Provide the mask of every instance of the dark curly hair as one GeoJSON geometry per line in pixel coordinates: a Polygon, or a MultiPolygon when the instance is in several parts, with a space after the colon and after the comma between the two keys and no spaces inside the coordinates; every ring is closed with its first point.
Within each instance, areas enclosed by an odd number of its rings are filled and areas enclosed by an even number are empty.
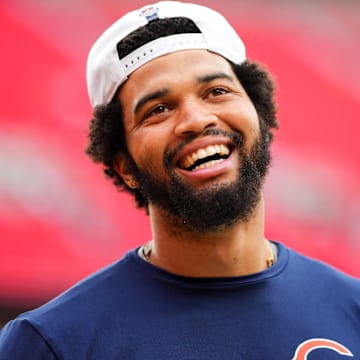
{"type": "MultiPolygon", "coordinates": [[[[94,162],[102,163],[106,176],[111,179],[117,188],[128,191],[134,195],[138,207],[147,209],[148,201],[141,192],[136,189],[130,189],[116,171],[114,165],[117,155],[122,152],[127,153],[127,148],[124,128],[122,107],[116,95],[108,105],[97,106],[94,110],[93,117],[90,123],[88,136],[89,140],[86,152],[94,162]]],[[[234,72],[252,101],[257,111],[259,118],[271,141],[273,136],[271,130],[279,128],[276,116],[276,105],[274,99],[274,83],[269,73],[261,64],[248,60],[240,65],[231,63],[234,72]]],[[[135,49],[157,38],[180,33],[196,33],[200,32],[196,25],[190,20],[186,18],[176,18],[155,20],[136,30],[118,43],[117,48],[119,58],[123,58],[135,49]]]]}

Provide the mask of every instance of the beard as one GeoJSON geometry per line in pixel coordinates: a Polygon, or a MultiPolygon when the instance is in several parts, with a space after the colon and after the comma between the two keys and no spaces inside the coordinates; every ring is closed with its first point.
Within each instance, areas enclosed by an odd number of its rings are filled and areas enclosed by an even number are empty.
{"type": "Polygon", "coordinates": [[[218,232],[231,226],[236,223],[248,221],[253,214],[260,199],[263,183],[271,161],[269,146],[271,138],[265,129],[261,129],[259,137],[248,152],[244,149],[242,136],[235,132],[226,132],[215,129],[207,129],[202,136],[220,135],[229,136],[236,147],[233,151],[237,150],[240,162],[236,180],[230,183],[215,183],[197,190],[183,180],[176,173],[171,165],[171,161],[179,149],[193,139],[187,139],[176,149],[164,155],[164,166],[167,170],[168,176],[166,180],[157,178],[151,170],[151,165],[141,170],[130,156],[129,163],[132,172],[139,185],[138,191],[147,199],[148,203],[160,207],[169,215],[174,223],[179,225],[183,231],[194,231],[199,233],[218,232]]]}

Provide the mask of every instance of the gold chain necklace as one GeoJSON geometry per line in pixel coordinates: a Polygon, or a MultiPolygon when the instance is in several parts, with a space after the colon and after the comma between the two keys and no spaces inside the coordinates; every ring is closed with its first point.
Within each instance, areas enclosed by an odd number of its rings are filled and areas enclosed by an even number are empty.
{"type": "MultiPolygon", "coordinates": [[[[152,250],[152,241],[150,241],[142,246],[139,250],[139,253],[142,258],[149,263],[151,263],[150,256],[150,254],[152,250]]],[[[275,245],[273,245],[270,241],[266,240],[266,242],[270,255],[266,260],[267,268],[269,268],[273,266],[276,260],[275,252],[275,245]]]]}
{"type": "Polygon", "coordinates": [[[141,246],[140,250],[140,254],[142,258],[146,260],[147,262],[151,263],[150,258],[150,254],[152,250],[152,241],[151,241],[141,246]]]}
{"type": "Polygon", "coordinates": [[[270,253],[270,256],[266,259],[267,267],[269,268],[273,266],[275,262],[275,254],[274,256],[275,251],[273,250],[273,246],[276,246],[271,244],[273,243],[269,242],[271,241],[266,240],[267,246],[270,253]]]}

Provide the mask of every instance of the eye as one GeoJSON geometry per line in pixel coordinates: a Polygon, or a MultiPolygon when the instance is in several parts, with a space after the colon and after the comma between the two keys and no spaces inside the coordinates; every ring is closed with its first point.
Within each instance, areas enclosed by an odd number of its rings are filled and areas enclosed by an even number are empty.
{"type": "Polygon", "coordinates": [[[170,110],[167,106],[163,104],[159,104],[151,108],[150,110],[146,112],[144,117],[145,119],[150,117],[158,115],[166,112],[170,110]]]}
{"type": "Polygon", "coordinates": [[[212,88],[209,93],[212,96],[216,96],[214,97],[224,95],[230,92],[229,91],[229,90],[223,87],[214,87],[216,88],[212,88]]]}

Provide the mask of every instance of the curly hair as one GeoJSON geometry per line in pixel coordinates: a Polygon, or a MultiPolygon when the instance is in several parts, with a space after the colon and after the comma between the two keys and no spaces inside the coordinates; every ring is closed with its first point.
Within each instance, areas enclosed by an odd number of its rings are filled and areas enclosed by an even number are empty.
{"type": "MultiPolygon", "coordinates": [[[[147,209],[148,201],[141,192],[136,189],[132,189],[127,186],[117,172],[114,165],[118,153],[128,153],[123,122],[123,111],[116,94],[109,104],[98,106],[94,109],[93,116],[90,122],[86,152],[94,162],[102,164],[105,175],[110,178],[118,189],[127,191],[133,194],[138,207],[147,209]]],[[[276,114],[276,104],[274,98],[274,83],[270,74],[263,65],[248,60],[239,65],[230,63],[234,72],[253,103],[258,114],[260,121],[265,128],[271,142],[273,135],[271,129],[278,129],[276,114]]],[[[164,36],[181,33],[196,33],[200,32],[194,23],[186,18],[180,18],[162,19],[153,21],[129,34],[126,38],[118,43],[117,48],[119,58],[123,58],[135,49],[152,40],[164,36]]]]}

